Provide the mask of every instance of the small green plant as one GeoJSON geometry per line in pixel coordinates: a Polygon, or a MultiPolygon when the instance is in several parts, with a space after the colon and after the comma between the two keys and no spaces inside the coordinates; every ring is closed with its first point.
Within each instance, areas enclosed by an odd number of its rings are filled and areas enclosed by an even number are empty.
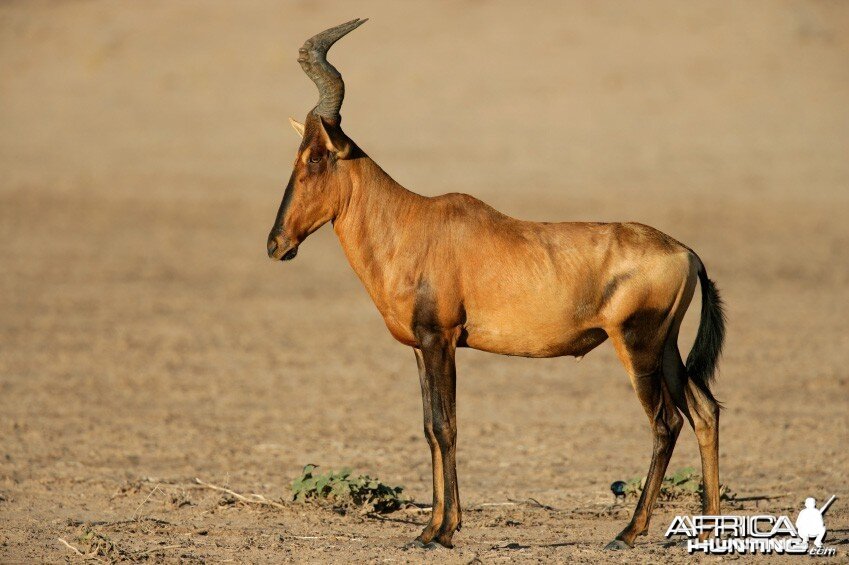
{"type": "Polygon", "coordinates": [[[302,474],[292,483],[293,501],[327,503],[336,509],[346,510],[350,508],[357,508],[364,512],[388,513],[397,510],[410,501],[403,494],[403,487],[386,485],[378,479],[365,475],[352,476],[350,469],[343,469],[337,473],[332,470],[325,474],[316,473],[317,465],[308,464],[304,468],[302,474]]]}
{"type": "MultiPolygon", "coordinates": [[[[703,495],[702,476],[692,467],[683,467],[663,479],[658,497],[659,500],[668,501],[680,500],[690,498],[699,498],[703,495]]],[[[639,497],[645,487],[646,477],[635,477],[626,481],[625,492],[628,496],[639,497]]],[[[733,494],[726,485],[720,484],[720,497],[725,500],[733,498],[733,494]]]]}

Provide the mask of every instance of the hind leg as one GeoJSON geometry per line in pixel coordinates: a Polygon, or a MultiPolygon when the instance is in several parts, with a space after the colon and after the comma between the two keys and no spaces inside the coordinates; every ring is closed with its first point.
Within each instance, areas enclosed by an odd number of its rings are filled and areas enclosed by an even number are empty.
{"type": "Polygon", "coordinates": [[[704,485],[703,515],[719,515],[720,511],[719,454],[719,421],[720,409],[718,404],[710,393],[704,391],[690,382],[685,393],[688,409],[698,442],[702,461],[702,469],[704,485]]]}
{"type": "Polygon", "coordinates": [[[653,435],[653,446],[652,457],[643,491],[630,522],[605,549],[624,549],[633,546],[634,539],[647,531],[652,511],[657,497],[683,421],[664,384],[662,374],[662,346],[636,343],[626,337],[628,334],[612,333],[611,338],[618,354],[629,375],[633,387],[648,417],[653,435]]]}
{"type": "Polygon", "coordinates": [[[702,503],[702,514],[715,516],[720,514],[720,491],[718,457],[719,425],[719,417],[720,407],[709,391],[703,390],[689,379],[676,342],[668,342],[664,352],[663,370],[667,387],[675,404],[685,416],[693,428],[698,441],[702,465],[704,492],[702,503]]]}

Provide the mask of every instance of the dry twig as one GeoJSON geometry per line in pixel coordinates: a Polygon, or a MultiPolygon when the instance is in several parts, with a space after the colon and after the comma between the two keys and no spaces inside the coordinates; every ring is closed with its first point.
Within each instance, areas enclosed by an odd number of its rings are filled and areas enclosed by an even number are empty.
{"type": "Polygon", "coordinates": [[[548,505],[544,504],[533,498],[528,498],[527,500],[521,501],[511,499],[507,499],[512,502],[520,504],[526,504],[544,509],[550,511],[558,512],[558,509],[548,505]]]}
{"type": "Polygon", "coordinates": [[[137,508],[132,516],[131,520],[135,521],[138,513],[142,506],[150,499],[154,492],[158,491],[161,484],[156,484],[147,496],[137,508]]]}
{"type": "Polygon", "coordinates": [[[198,478],[195,478],[196,483],[207,488],[228,494],[232,496],[236,499],[242,502],[270,506],[281,509],[285,509],[285,506],[279,503],[270,500],[259,494],[250,494],[250,497],[238,493],[232,490],[205,482],[198,478]]]}
{"type": "Polygon", "coordinates": [[[177,545],[170,545],[166,546],[162,546],[153,548],[145,551],[139,552],[133,552],[134,557],[141,557],[153,553],[166,550],[173,549],[181,548],[183,546],[177,545]]]}
{"type": "Polygon", "coordinates": [[[60,537],[56,539],[66,547],[72,551],[77,555],[81,557],[86,557],[86,555],[81,552],[74,546],[70,544],[65,540],[60,537]]]}

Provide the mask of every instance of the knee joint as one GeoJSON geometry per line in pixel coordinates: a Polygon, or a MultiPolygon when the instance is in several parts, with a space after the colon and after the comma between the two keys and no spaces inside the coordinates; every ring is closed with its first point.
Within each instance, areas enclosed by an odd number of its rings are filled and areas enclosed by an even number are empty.
{"type": "Polygon", "coordinates": [[[433,433],[437,441],[441,443],[453,443],[456,438],[456,427],[453,423],[440,420],[435,420],[433,426],[433,433]]]}
{"type": "Polygon", "coordinates": [[[662,444],[667,444],[676,439],[683,424],[683,420],[677,411],[669,412],[663,410],[655,420],[653,427],[654,434],[657,441],[662,444]]]}
{"type": "Polygon", "coordinates": [[[433,427],[429,424],[425,424],[423,429],[425,437],[429,445],[437,445],[437,439],[433,427]]]}
{"type": "Polygon", "coordinates": [[[716,402],[711,401],[704,406],[698,406],[696,409],[692,411],[694,427],[697,432],[702,431],[709,431],[715,429],[718,424],[720,408],[716,402]]]}
{"type": "Polygon", "coordinates": [[[677,436],[681,429],[684,421],[681,415],[680,415],[676,409],[669,417],[668,420],[668,424],[672,434],[677,436]]]}

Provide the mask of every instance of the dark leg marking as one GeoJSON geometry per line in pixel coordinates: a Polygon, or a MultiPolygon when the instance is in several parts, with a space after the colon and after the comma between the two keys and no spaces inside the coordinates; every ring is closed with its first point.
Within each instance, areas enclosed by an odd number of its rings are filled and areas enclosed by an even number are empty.
{"type": "Polygon", "coordinates": [[[461,332],[458,326],[446,328],[439,321],[436,297],[428,283],[424,280],[418,284],[413,323],[413,329],[419,351],[421,380],[422,384],[425,434],[431,447],[434,476],[434,501],[432,517],[417,540],[424,544],[434,541],[446,547],[452,547],[452,536],[461,523],[461,514],[456,471],[456,389],[455,346],[461,332]]]}

